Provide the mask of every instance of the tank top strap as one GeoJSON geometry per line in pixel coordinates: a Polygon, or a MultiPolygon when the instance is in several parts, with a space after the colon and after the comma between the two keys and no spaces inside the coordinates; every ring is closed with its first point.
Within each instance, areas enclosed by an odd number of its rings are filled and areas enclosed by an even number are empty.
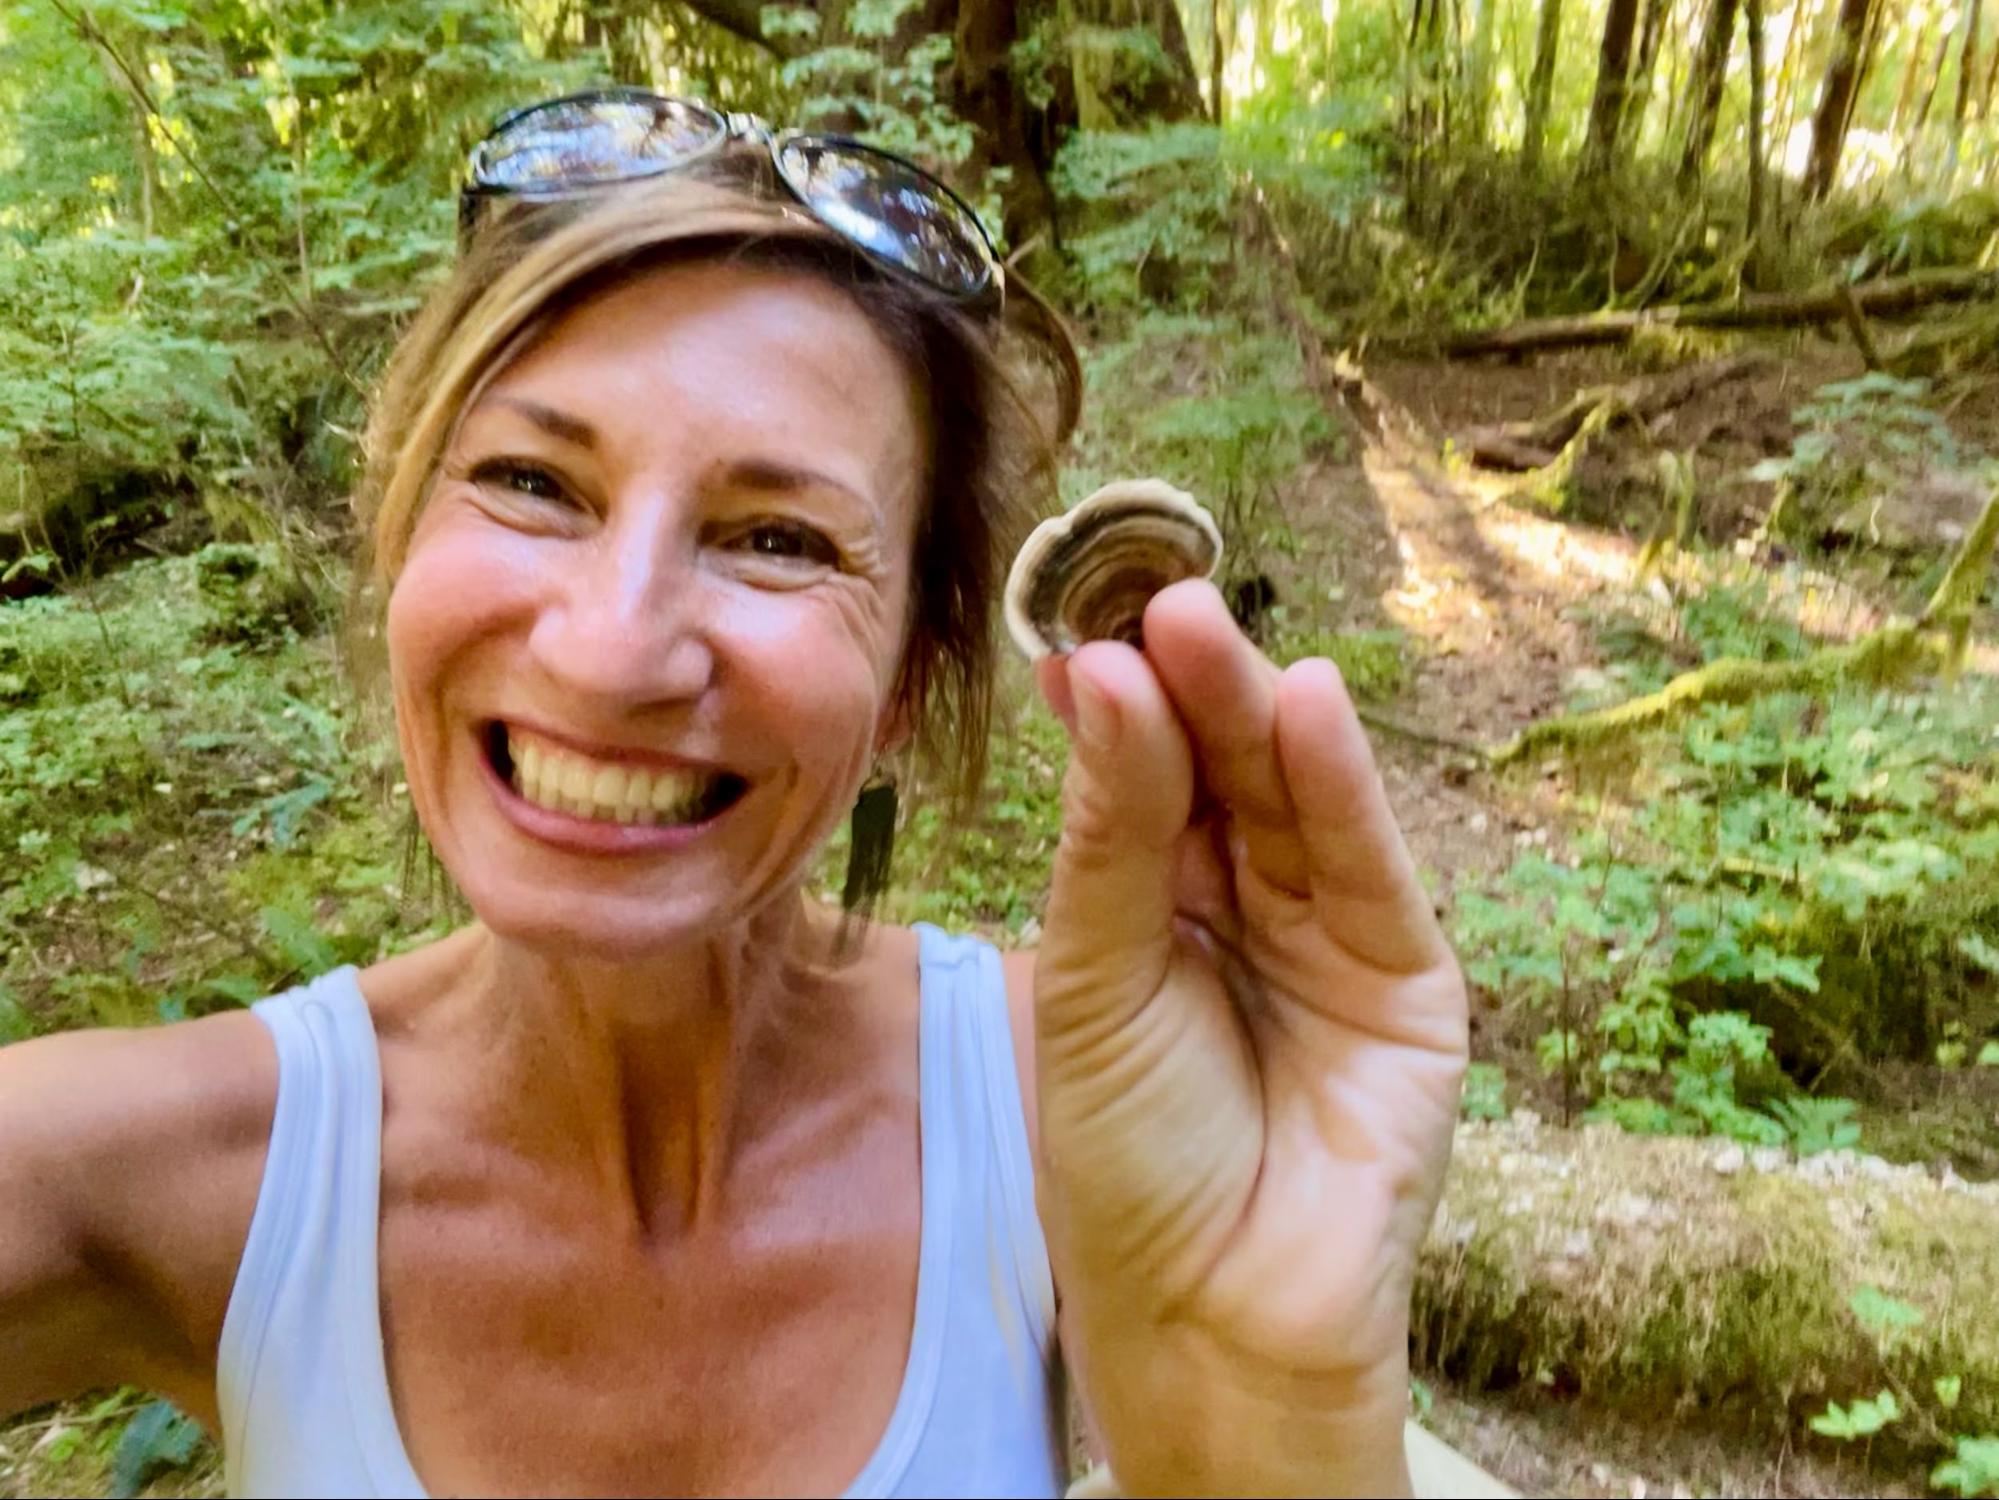
{"type": "Polygon", "coordinates": [[[922,1076],[925,1148],[930,1148],[932,1121],[950,1121],[961,1195],[970,1195],[977,1204],[960,1203],[959,1215],[980,1211],[1012,1268],[1014,1293],[1039,1357],[1046,1359],[1054,1329],[1054,1294],[1046,1245],[1035,1208],[1033,1171],[1003,968],[994,946],[972,935],[953,936],[919,923],[923,1039],[922,1076]]]}
{"type": "Polygon", "coordinates": [[[367,1397],[387,1390],[380,1343],[377,1250],[382,1093],[376,1037],[355,969],[349,965],[252,1007],[272,1035],[278,1058],[278,1092],[263,1180],[228,1307],[218,1351],[217,1384],[229,1494],[267,1493],[271,1475],[322,1475],[329,1486],[354,1473],[355,1447],[378,1496],[421,1494],[413,1476],[377,1459],[403,1452],[386,1401],[367,1397]],[[299,1445],[335,1444],[341,1451],[300,1453],[299,1445]],[[276,1441],[290,1452],[266,1451],[276,1441]]]}

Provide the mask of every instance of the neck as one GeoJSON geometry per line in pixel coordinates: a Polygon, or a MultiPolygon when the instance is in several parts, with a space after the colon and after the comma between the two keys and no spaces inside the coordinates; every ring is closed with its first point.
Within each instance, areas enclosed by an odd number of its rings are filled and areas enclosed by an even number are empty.
{"type": "Polygon", "coordinates": [[[529,948],[479,926],[466,933],[467,1023],[481,1035],[478,1089],[498,1112],[510,1148],[537,1157],[560,1155],[574,1171],[580,1160],[594,1179],[593,1190],[643,1236],[676,1233],[712,1220],[724,1210],[735,1165],[804,1101],[800,1092],[837,1085],[846,1053],[859,1041],[850,1006],[826,1003],[834,976],[829,922],[794,892],[736,927],[639,960],[615,961],[529,948]]]}

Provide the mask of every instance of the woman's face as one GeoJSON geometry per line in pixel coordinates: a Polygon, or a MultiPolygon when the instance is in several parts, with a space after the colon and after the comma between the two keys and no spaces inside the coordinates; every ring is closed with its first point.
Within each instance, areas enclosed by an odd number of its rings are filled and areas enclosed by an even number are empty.
{"type": "Polygon", "coordinates": [[[755,910],[796,881],[897,729],[894,706],[926,449],[919,395],[904,364],[843,292],[802,271],[693,263],[651,272],[571,311],[468,408],[419,522],[389,603],[388,634],[400,736],[414,805],[438,854],[483,922],[506,937],[598,957],[633,957],[712,931],[755,910]]]}

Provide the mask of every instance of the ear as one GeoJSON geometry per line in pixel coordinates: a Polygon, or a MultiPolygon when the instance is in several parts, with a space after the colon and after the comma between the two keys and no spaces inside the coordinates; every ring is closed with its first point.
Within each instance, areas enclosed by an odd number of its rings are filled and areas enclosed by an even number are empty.
{"type": "Polygon", "coordinates": [[[894,757],[909,747],[915,735],[915,715],[911,707],[907,690],[900,685],[878,724],[874,748],[877,760],[894,757]]]}

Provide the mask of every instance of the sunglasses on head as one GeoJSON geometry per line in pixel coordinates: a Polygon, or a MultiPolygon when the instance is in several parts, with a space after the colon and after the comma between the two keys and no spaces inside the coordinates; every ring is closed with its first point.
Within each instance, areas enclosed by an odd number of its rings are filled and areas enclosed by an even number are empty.
{"type": "Polygon", "coordinates": [[[997,299],[1004,282],[1000,261],[975,211],[945,184],[901,157],[843,136],[772,130],[754,115],[720,112],[698,101],[661,96],[641,89],[619,88],[559,97],[509,112],[471,153],[460,199],[460,244],[466,243],[497,202],[565,198],[590,190],[687,167],[744,140],[764,145],[776,178],[801,206],[877,263],[966,302],[997,299]]]}

